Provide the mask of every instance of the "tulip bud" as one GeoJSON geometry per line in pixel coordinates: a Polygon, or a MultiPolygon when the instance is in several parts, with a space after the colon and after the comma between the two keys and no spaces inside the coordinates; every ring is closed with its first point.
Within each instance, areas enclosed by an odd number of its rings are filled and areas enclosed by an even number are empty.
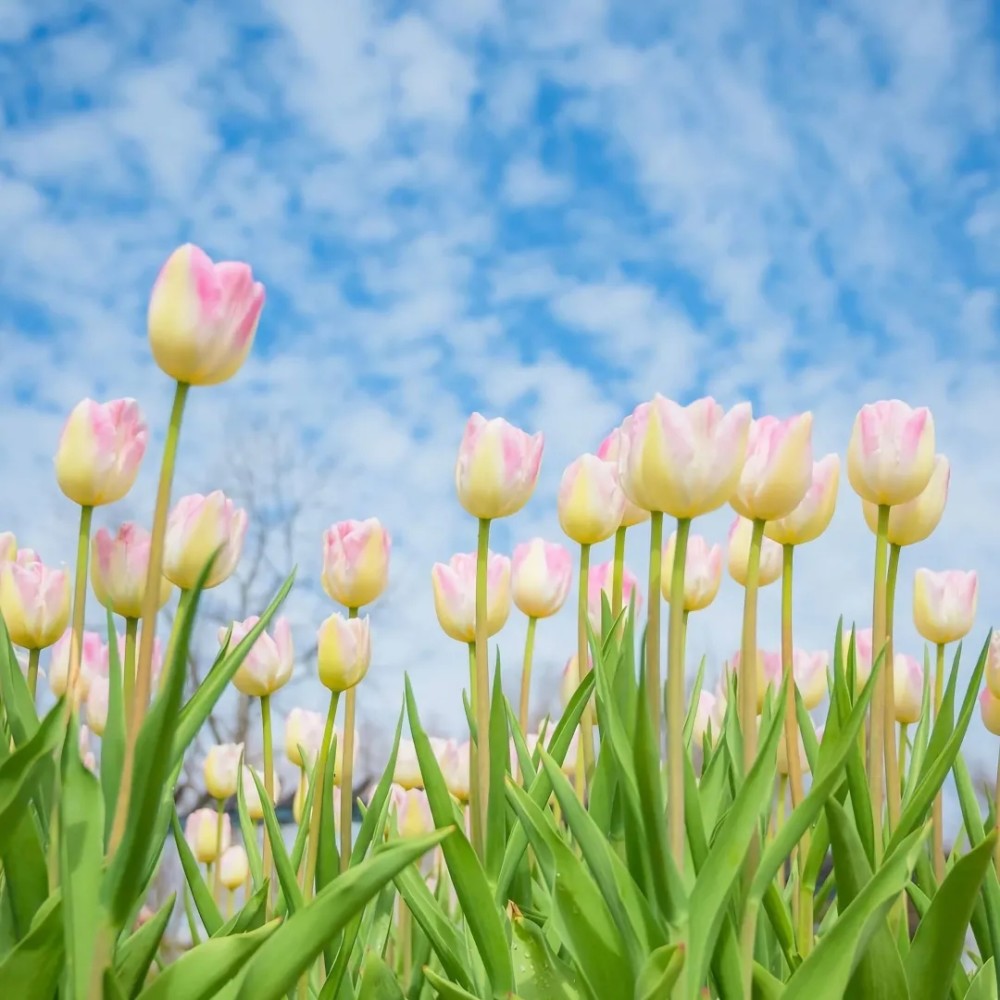
{"type": "Polygon", "coordinates": [[[556,614],[565,603],[572,582],[573,568],[570,553],[561,545],[546,542],[540,538],[515,546],[512,561],[512,593],[514,603],[522,613],[532,618],[545,618],[556,614]]]}
{"type": "MultiPolygon", "coordinates": [[[[591,568],[588,575],[588,617],[595,633],[599,633],[602,625],[602,612],[604,596],[606,596],[610,606],[612,599],[613,577],[614,564],[612,560],[591,568]]],[[[623,567],[622,591],[624,608],[628,608],[633,598],[635,603],[634,613],[638,617],[643,601],[642,593],[638,588],[638,579],[627,567],[623,567]]]]}
{"type": "Polygon", "coordinates": [[[894,657],[893,668],[895,717],[898,724],[905,725],[916,723],[920,717],[922,704],[924,676],[922,667],[914,657],[898,652],[894,657]]]}
{"type": "Polygon", "coordinates": [[[297,767],[312,768],[320,750],[325,723],[321,713],[294,707],[285,718],[285,750],[288,760],[297,767]],[[304,760],[300,752],[300,746],[306,756],[304,760]]]}
{"type": "MultiPolygon", "coordinates": [[[[928,484],[913,500],[890,507],[887,535],[887,539],[890,544],[905,546],[913,545],[928,538],[940,522],[947,499],[950,477],[950,464],[945,455],[935,455],[932,473],[928,484]]],[[[862,509],[865,521],[872,533],[877,533],[878,508],[875,504],[862,500],[862,509]]]]}
{"type": "Polygon", "coordinates": [[[64,570],[54,570],[44,565],[32,549],[20,549],[14,559],[3,562],[0,566],[0,610],[12,642],[27,649],[41,649],[52,645],[66,629],[69,619],[71,598],[69,573],[64,570]]]}
{"type": "Polygon", "coordinates": [[[4,563],[16,560],[18,549],[15,535],[11,532],[0,532],[0,567],[4,563]]]}
{"type": "MultiPolygon", "coordinates": [[[[623,446],[623,432],[621,427],[617,427],[605,438],[597,451],[597,456],[612,466],[621,488],[619,465],[620,457],[623,446]]],[[[620,527],[630,527],[644,522],[649,519],[651,513],[631,502],[626,496],[620,527]]]]}
{"type": "Polygon", "coordinates": [[[611,537],[619,526],[624,512],[625,498],[619,486],[615,470],[606,462],[594,455],[585,454],[568,466],[562,477],[558,494],[558,513],[561,527],[569,538],[581,545],[592,545],[611,537]]]}
{"type": "Polygon", "coordinates": [[[828,690],[828,676],[829,656],[826,651],[810,652],[796,648],[793,652],[793,678],[807,711],[812,711],[821,703],[828,690]]]}
{"type": "Polygon", "coordinates": [[[56,476],[61,490],[71,500],[79,505],[92,507],[112,503],[121,499],[132,489],[147,443],[147,427],[135,399],[118,399],[101,405],[88,398],[80,402],[71,412],[62,431],[55,459],[56,476]]]}
{"type": "Polygon", "coordinates": [[[227,890],[234,891],[244,884],[249,876],[249,863],[245,849],[240,845],[233,845],[226,849],[222,855],[220,861],[219,881],[227,890]]]}
{"type": "Polygon", "coordinates": [[[342,692],[354,687],[363,679],[369,668],[371,654],[369,617],[349,619],[336,612],[324,621],[318,632],[318,658],[319,680],[332,692],[342,692]]]}
{"type": "MultiPolygon", "coordinates": [[[[569,658],[561,673],[560,692],[561,705],[565,708],[581,684],[581,677],[578,665],[578,656],[575,654],[569,658]]],[[[591,658],[588,651],[587,660],[588,669],[592,668],[591,658]]]]}
{"type": "MultiPolygon", "coordinates": [[[[468,643],[475,641],[475,599],[477,554],[455,554],[447,564],[436,563],[432,570],[432,579],[435,608],[440,625],[447,635],[457,641],[468,643]]],[[[510,586],[511,564],[509,558],[489,552],[487,560],[487,635],[491,636],[497,633],[507,621],[511,605],[510,586]]]]}
{"type": "Polygon", "coordinates": [[[433,831],[435,827],[428,799],[423,789],[404,789],[394,784],[390,789],[390,809],[395,815],[398,834],[403,838],[418,837],[433,831]]]}
{"type": "Polygon", "coordinates": [[[400,738],[393,776],[393,783],[405,789],[418,788],[423,788],[423,780],[413,740],[406,738],[400,738]]]}
{"type": "MultiPolygon", "coordinates": [[[[265,815],[262,802],[252,775],[256,773],[259,780],[264,784],[264,777],[259,768],[254,768],[252,772],[250,766],[244,764],[240,774],[240,780],[249,817],[255,822],[264,822],[265,815]]],[[[272,769],[272,781],[273,797],[272,806],[274,806],[280,798],[280,783],[276,769],[272,769]]]]}
{"type": "Polygon", "coordinates": [[[364,521],[349,520],[335,524],[324,533],[324,560],[322,576],[323,587],[331,598],[349,608],[358,608],[371,603],[379,597],[387,585],[391,542],[390,535],[375,517],[364,521]]]}
{"type": "Polygon", "coordinates": [[[812,482],[812,413],[807,412],[784,421],[772,416],[765,416],[753,421],[750,427],[746,455],[738,486],[730,504],[740,515],[751,520],[776,520],[791,514],[804,498],[812,482]]]}
{"type": "MultiPolygon", "coordinates": [[[[108,677],[108,647],[97,632],[85,631],[82,636],[80,668],[77,682],[76,699],[78,706],[87,700],[92,680],[97,677],[108,677]]],[[[57,698],[66,694],[68,681],[72,638],[71,630],[67,630],[52,646],[48,676],[50,688],[57,698]]]]}
{"type": "MultiPolygon", "coordinates": [[[[787,740],[783,731],[777,746],[776,764],[778,774],[786,776],[789,774],[789,764],[787,750],[787,740]]],[[[808,774],[810,769],[809,762],[805,750],[803,738],[800,730],[797,730],[798,754],[798,760],[803,774],[808,774]]],[[[815,726],[812,722],[813,727],[815,732],[815,726]]]]}
{"type": "Polygon", "coordinates": [[[209,749],[204,762],[204,775],[206,789],[209,795],[218,800],[224,800],[236,795],[240,762],[244,749],[244,744],[215,744],[209,749]]]}
{"type": "Polygon", "coordinates": [[[222,814],[221,833],[221,842],[219,836],[219,817],[215,810],[210,808],[201,808],[190,813],[185,824],[185,837],[198,863],[214,863],[230,845],[232,837],[231,822],[228,814],[222,814]]]}
{"type": "Polygon", "coordinates": [[[978,597],[978,578],[976,572],[950,571],[936,573],[924,568],[916,570],[913,595],[913,608],[914,620],[917,630],[923,638],[932,643],[943,644],[959,640],[971,631],[976,614],[978,597]]]}
{"type": "Polygon", "coordinates": [[[226,381],[240,369],[251,349],[265,297],[264,286],[254,281],[249,264],[226,261],[215,263],[199,248],[186,243],[174,251],[163,266],[153,287],[147,317],[149,340],[156,363],[164,372],[179,382],[195,385],[212,385],[226,381]]]}
{"type": "Polygon", "coordinates": [[[98,774],[96,758],[93,752],[90,748],[90,729],[85,725],[81,725],[79,729],[78,748],[81,760],[86,768],[96,775],[98,774]]]}
{"type": "Polygon", "coordinates": [[[86,714],[88,727],[97,735],[103,737],[106,727],[109,705],[109,680],[106,675],[102,676],[98,675],[91,678],[86,699],[86,714]]]}
{"type": "Polygon", "coordinates": [[[693,730],[693,741],[696,746],[703,747],[707,738],[713,743],[717,740],[721,731],[725,710],[725,700],[707,691],[702,690],[699,694],[698,704],[696,708],[693,730]]]}
{"type": "MultiPolygon", "coordinates": [[[[233,677],[233,684],[241,693],[250,697],[268,697],[285,685],[291,676],[294,665],[294,649],[290,624],[286,618],[281,617],[276,620],[273,631],[273,637],[266,632],[261,633],[248,652],[233,677]]],[[[259,622],[259,616],[252,616],[241,622],[234,622],[227,649],[231,651],[240,643],[259,622]]],[[[229,630],[221,627],[218,632],[220,644],[225,642],[229,630]]]]}
{"type": "MultiPolygon", "coordinates": [[[[701,535],[691,535],[687,543],[684,574],[684,610],[690,612],[707,608],[715,599],[721,582],[722,566],[722,550],[720,545],[709,546],[701,535]]],[[[676,531],[670,535],[663,552],[662,560],[661,593],[669,604],[676,543],[676,531]]]]}
{"type": "Polygon", "coordinates": [[[989,687],[985,687],[979,698],[982,720],[987,730],[993,734],[1000,736],[1000,698],[994,695],[989,687]]]}
{"type": "MultiPolygon", "coordinates": [[[[142,605],[148,571],[151,537],[143,528],[131,522],[123,523],[114,537],[106,528],[99,529],[93,537],[91,549],[91,582],[96,598],[102,606],[123,617],[137,619],[142,617],[142,605]]],[[[158,607],[162,608],[170,596],[172,585],[166,578],[161,578],[158,607]]]]}
{"type": "MultiPolygon", "coordinates": [[[[856,689],[860,691],[867,682],[871,674],[873,663],[873,630],[869,628],[854,630],[855,650],[855,681],[856,689]]],[[[843,632],[843,647],[844,667],[846,672],[848,666],[851,632],[843,632]]]]}
{"type": "Polygon", "coordinates": [[[657,394],[652,401],[640,404],[623,423],[619,467],[622,487],[628,499],[646,510],[663,512],[677,518],[691,518],[714,511],[731,500],[736,490],[745,458],[751,414],[749,403],[740,404],[727,412],[711,398],[700,399],[684,407],[657,394]]]}
{"type": "Polygon", "coordinates": [[[856,417],[847,455],[848,477],[852,487],[861,498],[877,505],[898,505],[913,500],[926,488],[933,470],[935,439],[933,416],[926,407],[915,409],[898,400],[891,400],[864,405],[856,417]]]}
{"type": "Polygon", "coordinates": [[[471,745],[468,740],[461,743],[450,739],[438,756],[438,761],[449,792],[461,802],[468,802],[470,795],[470,777],[471,745]]]}
{"type": "Polygon", "coordinates": [[[996,697],[1000,698],[1000,631],[992,631],[990,635],[985,672],[985,680],[990,690],[996,697]]]}
{"type": "Polygon", "coordinates": [[[494,519],[509,516],[523,508],[534,492],[540,468],[544,439],[541,433],[530,435],[500,418],[487,421],[479,412],[472,414],[466,425],[456,464],[456,489],[463,508],[474,517],[481,519],[494,519]]]}
{"type": "MultiPolygon", "coordinates": [[[[731,577],[741,586],[746,587],[751,541],[752,523],[744,518],[738,516],[730,528],[728,538],[728,566],[731,577]]],[[[758,587],[764,587],[778,580],[782,573],[783,552],[781,546],[765,537],[762,541],[759,564],[758,587]]]]}
{"type": "Polygon", "coordinates": [[[170,513],[167,526],[164,550],[164,575],[182,589],[192,589],[213,553],[219,550],[204,586],[206,589],[221,585],[234,571],[242,551],[248,523],[246,511],[236,507],[233,501],[218,490],[206,496],[193,494],[181,498],[170,513]]]}
{"type": "Polygon", "coordinates": [[[812,465],[811,483],[803,499],[791,513],[780,519],[767,521],[764,535],[782,545],[800,545],[815,540],[827,529],[833,516],[839,487],[840,471],[840,460],[837,454],[829,454],[812,465]]]}

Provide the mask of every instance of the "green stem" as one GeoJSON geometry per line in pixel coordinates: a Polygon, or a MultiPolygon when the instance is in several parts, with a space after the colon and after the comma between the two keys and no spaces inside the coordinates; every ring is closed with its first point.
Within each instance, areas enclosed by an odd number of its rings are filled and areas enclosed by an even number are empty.
{"type": "MultiPolygon", "coordinates": [[[[935,876],[939,885],[943,881],[945,874],[945,859],[943,841],[943,793],[939,790],[934,800],[932,814],[932,839],[935,876]]],[[[936,723],[939,712],[942,694],[945,668],[945,647],[944,643],[937,643],[936,648],[936,658],[934,684],[934,718],[936,723]]]]}
{"type": "MultiPolygon", "coordinates": [[[[265,792],[270,803],[276,805],[275,801],[273,779],[273,746],[271,716],[270,696],[265,695],[260,698],[261,718],[262,723],[264,780],[265,792]]],[[[271,842],[265,824],[262,865],[262,876],[265,881],[272,880],[272,863],[273,851],[271,842]]],[[[270,904],[270,889],[265,902],[265,908],[264,917],[265,921],[269,918],[270,904]]]]}
{"type": "MultiPolygon", "coordinates": [[[[685,847],[684,786],[684,740],[683,731],[685,711],[685,633],[684,580],[690,519],[678,518],[677,523],[673,563],[671,567],[666,698],[668,779],[668,835],[670,848],[677,870],[683,872],[685,847]]],[[[651,568],[649,596],[651,620],[654,604],[658,608],[661,596],[660,580],[654,582],[651,568]]],[[[660,538],[656,539],[656,552],[660,553],[662,534],[661,522],[660,538]]],[[[654,514],[654,518],[663,518],[654,514]]]]}
{"type": "Polygon", "coordinates": [[[528,621],[522,668],[519,709],[519,720],[522,736],[528,733],[531,678],[535,635],[537,620],[534,616],[529,616],[528,621]]]}
{"type": "MultiPolygon", "coordinates": [[[[478,776],[478,730],[476,734],[470,733],[470,800],[469,805],[471,841],[473,845],[479,844],[481,839],[480,816],[476,799],[476,782],[472,779],[478,776]]],[[[476,710],[478,685],[476,677],[476,642],[468,643],[470,684],[470,704],[474,715],[476,710]]]]}
{"type": "Polygon", "coordinates": [[[649,574],[648,599],[649,604],[646,639],[646,673],[647,693],[653,730],[658,753],[662,745],[661,716],[660,624],[663,513],[653,511],[651,515],[650,525],[649,574]]]}
{"type": "MultiPolygon", "coordinates": [[[[995,815],[997,818],[996,822],[1000,826],[1000,751],[998,751],[997,773],[995,791],[995,815]]],[[[1000,838],[998,838],[994,851],[994,864],[998,874],[1000,874],[1000,838]]]]}
{"type": "Polygon", "coordinates": [[[183,887],[183,893],[184,909],[192,941],[192,946],[197,946],[200,942],[200,936],[198,932],[197,923],[194,912],[190,890],[185,879],[183,887]]]}
{"type": "Polygon", "coordinates": [[[475,846],[480,859],[485,859],[485,835],[490,787],[490,751],[489,742],[490,686],[488,649],[487,594],[487,576],[489,545],[490,519],[480,518],[478,530],[476,592],[475,610],[476,670],[475,713],[478,741],[477,768],[478,778],[472,787],[475,792],[474,803],[479,813],[479,838],[475,846]]]}
{"type": "Polygon", "coordinates": [[[883,671],[886,694],[884,732],[884,746],[888,815],[888,834],[898,826],[901,809],[901,793],[900,772],[895,737],[894,649],[893,644],[895,594],[901,547],[892,543],[889,547],[886,583],[885,613],[886,629],[886,651],[883,671]]]}
{"type": "Polygon", "coordinates": [[[617,618],[623,608],[623,587],[626,526],[621,526],[616,530],[614,549],[612,584],[612,599],[611,610],[613,619],[617,618]]]}
{"type": "Polygon", "coordinates": [[[66,708],[67,714],[78,709],[76,693],[82,659],[82,648],[87,590],[87,578],[90,532],[93,510],[91,506],[81,506],[79,526],[72,620],[70,663],[68,672],[66,708]]]}
{"type": "MultiPolygon", "coordinates": [[[[346,692],[343,757],[341,781],[341,870],[346,872],[350,868],[352,833],[353,809],[353,767],[356,715],[356,688],[351,688],[346,692]]],[[[358,607],[348,608],[348,618],[358,618],[358,607]]]]}
{"type": "Polygon", "coordinates": [[[225,800],[218,799],[217,806],[216,847],[215,858],[213,866],[212,889],[213,900],[217,900],[220,886],[223,831],[225,808],[225,800]]]}
{"type": "Polygon", "coordinates": [[[408,989],[412,976],[412,927],[410,911],[404,899],[400,899],[400,909],[399,932],[401,939],[402,963],[402,987],[404,991],[408,989]]]}
{"type": "Polygon", "coordinates": [[[312,779],[322,786],[314,791],[308,837],[307,858],[303,893],[306,903],[313,897],[315,877],[320,837],[322,806],[325,795],[332,794],[332,789],[325,788],[325,776],[333,734],[335,717],[339,700],[339,692],[331,692],[327,718],[318,760],[312,779]]]}
{"type": "Polygon", "coordinates": [[[33,700],[35,698],[37,686],[37,679],[40,653],[40,649],[30,649],[28,653],[27,682],[33,700]]]}
{"type": "Polygon", "coordinates": [[[138,618],[126,618],[125,627],[125,644],[123,670],[123,702],[125,709],[125,719],[127,724],[130,718],[129,706],[133,703],[134,691],[136,652],[136,642],[138,626],[138,618]]]}
{"type": "Polygon", "coordinates": [[[907,724],[904,723],[900,725],[898,759],[901,778],[901,781],[905,786],[907,761],[906,762],[907,746],[907,724]]]}
{"type": "MultiPolygon", "coordinates": [[[[876,863],[881,863],[884,848],[882,831],[883,826],[884,788],[884,734],[886,719],[886,678],[891,672],[891,664],[883,663],[873,694],[871,710],[871,728],[868,761],[876,863]]],[[[879,505],[873,592],[873,629],[872,650],[873,662],[883,651],[886,635],[886,605],[887,539],[889,509],[888,505],[879,505]]]]}
{"type": "MultiPolygon", "coordinates": [[[[588,607],[588,592],[590,544],[581,544],[580,553],[577,620],[577,653],[578,675],[582,681],[590,669],[587,635],[588,607]]],[[[581,716],[580,735],[584,781],[585,787],[593,771],[594,754],[592,701],[588,701],[581,716]]]]}

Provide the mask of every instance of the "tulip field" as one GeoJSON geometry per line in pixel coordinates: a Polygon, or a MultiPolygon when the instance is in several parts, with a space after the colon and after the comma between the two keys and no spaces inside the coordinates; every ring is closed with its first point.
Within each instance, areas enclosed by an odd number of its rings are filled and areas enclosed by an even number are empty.
{"type": "Polygon", "coordinates": [[[468,658],[466,742],[439,740],[426,732],[408,679],[388,764],[378,783],[356,804],[356,696],[379,642],[366,613],[390,584],[391,534],[376,518],[338,522],[324,534],[322,581],[332,612],[317,628],[315,674],[323,711],[293,708],[275,747],[271,700],[290,679],[295,659],[290,623],[280,614],[295,572],[259,614],[219,630],[215,664],[196,688],[188,676],[188,653],[205,590],[225,585],[239,563],[248,515],[224,494],[171,496],[187,398],[236,376],[251,349],[266,296],[247,263],[216,262],[187,244],[166,260],[148,302],[148,336],[154,362],[176,385],[149,524],[91,531],[92,511],[127,496],[147,453],[148,429],[136,400],[82,401],[69,412],[55,455],[55,480],[80,517],[76,564],[68,570],[43,562],[28,539],[0,536],[0,999],[320,1000],[656,1000],[660,998],[997,998],[1000,979],[1000,858],[994,790],[982,801],[961,752],[976,707],[989,731],[1000,735],[1000,640],[975,623],[978,579],[971,570],[917,571],[912,616],[928,650],[923,663],[892,649],[900,550],[924,541],[941,520],[950,478],[929,411],[890,399],[861,408],[843,464],[872,536],[871,621],[830,624],[830,656],[795,646],[795,554],[829,526],[840,485],[841,457],[812,455],[812,415],[753,417],[749,403],[646,401],[563,473],[556,503],[564,539],[523,541],[509,557],[490,550],[492,522],[516,515],[533,498],[544,451],[544,437],[473,413],[458,444],[454,487],[468,519],[469,549],[429,572],[438,624],[468,658]],[[213,746],[198,765],[211,806],[179,816],[174,794],[196,738],[230,685],[260,704],[262,761],[248,762],[243,744],[213,746]],[[744,592],[739,651],[713,679],[686,649],[688,619],[714,602],[725,567],[744,592]],[[566,606],[577,622],[576,651],[563,676],[562,713],[537,725],[530,698],[535,629],[566,606]],[[757,648],[758,590],[781,581],[781,651],[757,648]],[[278,751],[297,769],[292,837],[279,821],[278,751]],[[695,533],[697,519],[728,505],[736,514],[725,548],[695,533]],[[185,878],[163,905],[150,906],[150,887],[175,850],[185,878]],[[494,639],[514,606],[528,621],[525,647],[498,651],[494,639]],[[945,785],[957,791],[963,829],[945,843],[941,802],[945,785]],[[638,581],[624,568],[625,539],[649,549],[649,581],[638,581]],[[507,675],[520,671],[520,697],[508,701],[501,684],[500,655],[507,675]],[[167,929],[181,921],[189,938],[180,953],[165,946],[167,929]],[[591,546],[614,539],[614,559],[592,567],[591,546]],[[106,634],[84,629],[89,617],[106,623],[106,634]]]}

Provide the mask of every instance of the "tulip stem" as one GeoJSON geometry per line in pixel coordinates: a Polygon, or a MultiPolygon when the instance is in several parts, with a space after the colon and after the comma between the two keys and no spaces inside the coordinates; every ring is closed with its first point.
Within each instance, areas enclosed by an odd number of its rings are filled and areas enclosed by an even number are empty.
{"type": "MultiPolygon", "coordinates": [[[[470,830],[472,842],[474,846],[480,843],[480,816],[476,797],[476,783],[473,779],[478,777],[478,726],[475,735],[470,730],[470,830]]],[[[478,703],[477,696],[478,685],[476,678],[476,642],[468,643],[470,684],[469,691],[471,711],[475,714],[478,703]]]]}
{"type": "Polygon", "coordinates": [[[305,877],[303,887],[303,893],[306,903],[313,897],[314,885],[320,838],[320,832],[323,799],[326,794],[332,794],[332,790],[325,789],[325,776],[333,735],[335,718],[339,700],[339,692],[332,692],[319,756],[312,779],[321,786],[314,791],[310,820],[305,877]]]}
{"type": "MultiPolygon", "coordinates": [[[[581,683],[591,669],[587,636],[588,606],[588,589],[590,554],[590,544],[581,544],[580,551],[577,619],[577,656],[578,676],[581,683]]],[[[593,716],[591,707],[592,701],[588,700],[581,717],[580,738],[582,745],[583,783],[586,788],[594,766],[593,716]]]]}
{"type": "Polygon", "coordinates": [[[906,769],[907,763],[906,759],[907,749],[907,731],[908,727],[906,723],[901,723],[899,733],[899,747],[898,758],[901,782],[905,785],[906,777],[906,769]]]}
{"type": "Polygon", "coordinates": [[[617,619],[623,607],[623,590],[626,526],[620,526],[617,530],[615,535],[612,582],[612,601],[611,610],[613,619],[617,619]]]}
{"type": "Polygon", "coordinates": [[[217,900],[220,886],[221,870],[221,858],[223,850],[223,830],[225,810],[225,799],[217,799],[216,847],[212,878],[212,892],[213,900],[217,900]]]}
{"type": "Polygon", "coordinates": [[[27,675],[27,681],[30,693],[33,699],[35,698],[37,686],[37,678],[40,654],[40,649],[34,648],[29,650],[28,656],[27,675]]]}
{"type": "Polygon", "coordinates": [[[485,835],[490,787],[490,752],[489,743],[490,687],[488,648],[488,626],[487,575],[489,546],[490,518],[479,518],[476,573],[475,626],[476,658],[476,688],[474,692],[478,744],[477,763],[478,779],[471,789],[476,792],[474,802],[479,814],[478,840],[475,846],[480,859],[485,859],[485,835]]]}
{"type": "MultiPolygon", "coordinates": [[[[943,795],[940,789],[934,799],[932,815],[932,838],[935,876],[939,885],[943,881],[945,874],[945,859],[943,843],[943,795]]],[[[936,643],[936,658],[934,682],[934,721],[938,718],[942,696],[945,667],[945,645],[941,643],[936,643]]]]}
{"type": "MultiPolygon", "coordinates": [[[[263,745],[263,761],[264,771],[263,780],[266,794],[269,801],[272,805],[276,805],[274,798],[273,769],[273,750],[270,696],[264,694],[260,699],[263,745]]],[[[272,860],[272,846],[265,826],[263,841],[262,878],[266,881],[271,880],[272,860]]],[[[265,923],[269,916],[271,892],[269,888],[265,902],[265,911],[264,915],[265,923]]]]}
{"type": "MultiPolygon", "coordinates": [[[[135,687],[132,704],[124,707],[131,722],[127,726],[121,778],[108,850],[109,855],[113,854],[124,834],[131,790],[136,741],[149,699],[157,615],[162,584],[163,552],[172,482],[179,440],[180,428],[189,386],[185,383],[177,382],[165,440],[151,534],[148,570],[142,605],[142,625],[137,662],[135,687]]],[[[169,669],[169,658],[164,669],[169,669]]]]}
{"type": "MultiPolygon", "coordinates": [[[[346,693],[344,728],[344,740],[342,758],[340,815],[341,833],[341,870],[345,872],[350,868],[352,833],[353,809],[353,768],[356,716],[356,686],[349,689],[346,693]]],[[[348,619],[358,618],[358,607],[348,608],[348,619]]]]}
{"type": "MultiPolygon", "coordinates": [[[[995,787],[995,822],[996,826],[1000,831],[1000,751],[998,751],[997,772],[995,787]]],[[[1000,874],[1000,837],[998,837],[994,850],[994,864],[998,874],[1000,874]]]]}
{"type": "Polygon", "coordinates": [[[519,710],[519,721],[522,737],[528,732],[531,679],[535,634],[538,619],[533,616],[529,616],[528,620],[521,679],[519,710]]]}
{"type": "MultiPolygon", "coordinates": [[[[683,872],[685,841],[684,790],[684,739],[683,732],[685,709],[685,639],[684,580],[690,523],[690,519],[678,517],[671,575],[668,629],[668,648],[666,702],[668,753],[668,835],[671,853],[678,871],[683,872]]],[[[659,607],[661,594],[659,578],[654,582],[651,569],[649,595],[651,620],[653,606],[659,607]]],[[[656,542],[656,550],[659,554],[662,535],[662,519],[660,537],[656,542]]]]}
{"type": "Polygon", "coordinates": [[[132,702],[134,694],[136,650],[136,642],[138,626],[138,619],[129,617],[125,622],[125,641],[123,671],[123,703],[125,707],[125,719],[127,724],[131,716],[128,709],[132,702]]]}
{"type": "Polygon", "coordinates": [[[74,595],[73,602],[70,658],[67,685],[67,700],[66,707],[67,715],[77,709],[76,689],[78,684],[82,658],[82,648],[87,590],[87,577],[90,535],[93,507],[89,506],[81,506],[79,526],[74,595]]]}
{"type": "Polygon", "coordinates": [[[874,839],[875,858],[877,863],[881,863],[884,847],[883,841],[884,771],[884,733],[886,718],[886,677],[892,666],[884,663],[886,628],[887,537],[889,514],[889,505],[879,505],[876,541],[873,598],[873,631],[872,650],[873,662],[879,655],[883,655],[883,663],[876,683],[871,706],[871,728],[868,760],[874,839]]]}
{"type": "Polygon", "coordinates": [[[895,594],[901,546],[890,543],[888,551],[888,565],[886,579],[886,606],[885,610],[886,632],[885,658],[883,667],[886,695],[884,733],[884,745],[888,810],[888,833],[895,829],[899,821],[901,809],[901,793],[900,772],[895,737],[896,712],[895,707],[894,651],[893,644],[895,594]]]}
{"type": "MultiPolygon", "coordinates": [[[[660,637],[660,610],[662,555],[662,534],[663,512],[652,511],[650,522],[649,577],[648,599],[649,603],[646,639],[646,682],[652,727],[658,754],[661,752],[662,742],[661,712],[660,637]]],[[[668,796],[672,797],[673,788],[668,786],[668,796]]]]}

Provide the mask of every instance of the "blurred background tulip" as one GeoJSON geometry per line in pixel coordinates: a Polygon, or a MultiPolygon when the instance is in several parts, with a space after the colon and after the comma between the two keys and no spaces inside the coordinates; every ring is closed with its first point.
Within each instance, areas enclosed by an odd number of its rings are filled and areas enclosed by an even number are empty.
{"type": "Polygon", "coordinates": [[[349,608],[359,608],[375,601],[387,586],[391,547],[390,535],[375,517],[364,521],[348,520],[333,525],[323,534],[324,550],[322,584],[328,595],[335,601],[349,608]]]}
{"type": "MultiPolygon", "coordinates": [[[[99,529],[92,538],[90,573],[94,594],[101,605],[122,617],[137,619],[141,617],[143,599],[148,572],[151,536],[145,529],[132,522],[123,523],[114,535],[106,528],[99,529]]],[[[162,608],[169,598],[172,590],[171,582],[164,577],[161,581],[157,606],[162,608]]]]}
{"type": "Polygon", "coordinates": [[[369,667],[371,655],[369,617],[348,619],[336,612],[327,618],[320,627],[318,635],[318,667],[320,680],[331,692],[344,692],[361,682],[369,667]]]}
{"type": "Polygon", "coordinates": [[[784,420],[768,415],[752,421],[749,432],[745,459],[731,506],[742,516],[750,520],[776,520],[792,513],[805,497],[812,482],[812,413],[806,413],[784,420]]]}
{"type": "MultiPolygon", "coordinates": [[[[751,542],[752,522],[742,517],[737,517],[729,529],[728,540],[728,567],[730,575],[741,586],[746,587],[751,542]]],[[[782,547],[765,536],[762,541],[759,566],[758,587],[767,586],[775,582],[782,576],[782,547]]]]}
{"type": "MultiPolygon", "coordinates": [[[[447,564],[436,563],[432,569],[432,579],[435,608],[440,625],[447,635],[460,642],[469,643],[475,641],[475,596],[477,556],[473,553],[453,555],[447,564]]],[[[510,579],[511,575],[511,563],[507,557],[489,552],[487,560],[487,636],[498,633],[508,619],[511,603],[510,579]]]]}

